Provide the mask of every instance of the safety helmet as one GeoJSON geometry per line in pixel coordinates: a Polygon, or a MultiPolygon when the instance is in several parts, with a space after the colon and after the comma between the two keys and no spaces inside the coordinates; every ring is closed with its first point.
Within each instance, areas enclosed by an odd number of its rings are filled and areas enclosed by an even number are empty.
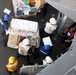
{"type": "Polygon", "coordinates": [[[25,45],[28,45],[30,42],[31,41],[27,38],[26,37],[23,41],[24,46],[25,45]]]}
{"type": "Polygon", "coordinates": [[[14,56],[10,56],[9,60],[7,61],[11,64],[13,64],[15,61],[15,57],[14,56]]]}
{"type": "Polygon", "coordinates": [[[45,59],[47,63],[52,63],[54,61],[48,56],[46,56],[45,59]]]}
{"type": "Polygon", "coordinates": [[[49,20],[51,24],[56,24],[57,22],[55,18],[52,18],[49,20]]]}
{"type": "Polygon", "coordinates": [[[46,60],[43,60],[43,65],[47,65],[48,64],[46,60]]]}
{"type": "Polygon", "coordinates": [[[5,14],[4,17],[4,19],[9,20],[10,19],[10,15],[9,14],[5,14]]]}
{"type": "Polygon", "coordinates": [[[49,45],[45,45],[44,47],[44,51],[45,50],[47,51],[51,49],[51,46],[49,45]]]}

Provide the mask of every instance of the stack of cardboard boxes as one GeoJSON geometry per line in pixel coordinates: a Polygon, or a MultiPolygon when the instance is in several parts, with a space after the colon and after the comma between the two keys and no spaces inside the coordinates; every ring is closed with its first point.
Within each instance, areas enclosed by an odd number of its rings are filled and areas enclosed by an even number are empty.
{"type": "Polygon", "coordinates": [[[8,30],[9,35],[8,40],[7,46],[12,48],[16,48],[17,50],[19,42],[22,36],[23,37],[28,37],[30,40],[30,45],[32,46],[36,46],[38,38],[39,38],[39,33],[38,26],[38,22],[26,20],[20,19],[12,19],[10,25],[9,29],[8,30]]]}

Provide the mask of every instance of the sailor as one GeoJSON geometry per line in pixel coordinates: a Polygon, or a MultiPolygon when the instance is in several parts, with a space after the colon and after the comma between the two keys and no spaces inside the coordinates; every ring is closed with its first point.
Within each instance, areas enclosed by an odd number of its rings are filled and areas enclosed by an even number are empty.
{"type": "Polygon", "coordinates": [[[18,62],[15,58],[14,56],[10,56],[8,62],[8,64],[6,64],[7,71],[8,71],[10,75],[12,72],[16,72],[16,71],[18,67],[18,62]]]}
{"type": "Polygon", "coordinates": [[[51,22],[49,23],[50,22],[46,22],[46,27],[45,25],[44,31],[49,34],[51,34],[56,30],[57,26],[56,22],[57,24],[57,22],[55,18],[51,18],[49,21],[51,22]]]}

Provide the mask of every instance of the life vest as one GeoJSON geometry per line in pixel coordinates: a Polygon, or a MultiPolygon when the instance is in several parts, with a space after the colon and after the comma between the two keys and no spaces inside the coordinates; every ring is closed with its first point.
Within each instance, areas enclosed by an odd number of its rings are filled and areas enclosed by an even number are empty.
{"type": "Polygon", "coordinates": [[[7,71],[14,72],[18,67],[18,61],[17,60],[13,63],[15,64],[10,64],[9,62],[6,66],[6,68],[9,70],[7,71]]]}

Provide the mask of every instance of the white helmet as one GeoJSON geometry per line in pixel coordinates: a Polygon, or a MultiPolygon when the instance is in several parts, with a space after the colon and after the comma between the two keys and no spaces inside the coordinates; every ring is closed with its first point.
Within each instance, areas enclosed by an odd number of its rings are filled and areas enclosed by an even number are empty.
{"type": "Polygon", "coordinates": [[[21,42],[25,45],[28,45],[30,42],[31,41],[27,38],[26,38],[21,42]]]}
{"type": "Polygon", "coordinates": [[[52,18],[49,20],[51,24],[56,24],[57,22],[55,18],[52,18]]]}
{"type": "Polygon", "coordinates": [[[52,63],[54,61],[48,56],[46,56],[45,61],[46,59],[47,63],[52,63]]]}
{"type": "Polygon", "coordinates": [[[43,65],[47,65],[48,64],[46,60],[43,60],[43,65]]]}

